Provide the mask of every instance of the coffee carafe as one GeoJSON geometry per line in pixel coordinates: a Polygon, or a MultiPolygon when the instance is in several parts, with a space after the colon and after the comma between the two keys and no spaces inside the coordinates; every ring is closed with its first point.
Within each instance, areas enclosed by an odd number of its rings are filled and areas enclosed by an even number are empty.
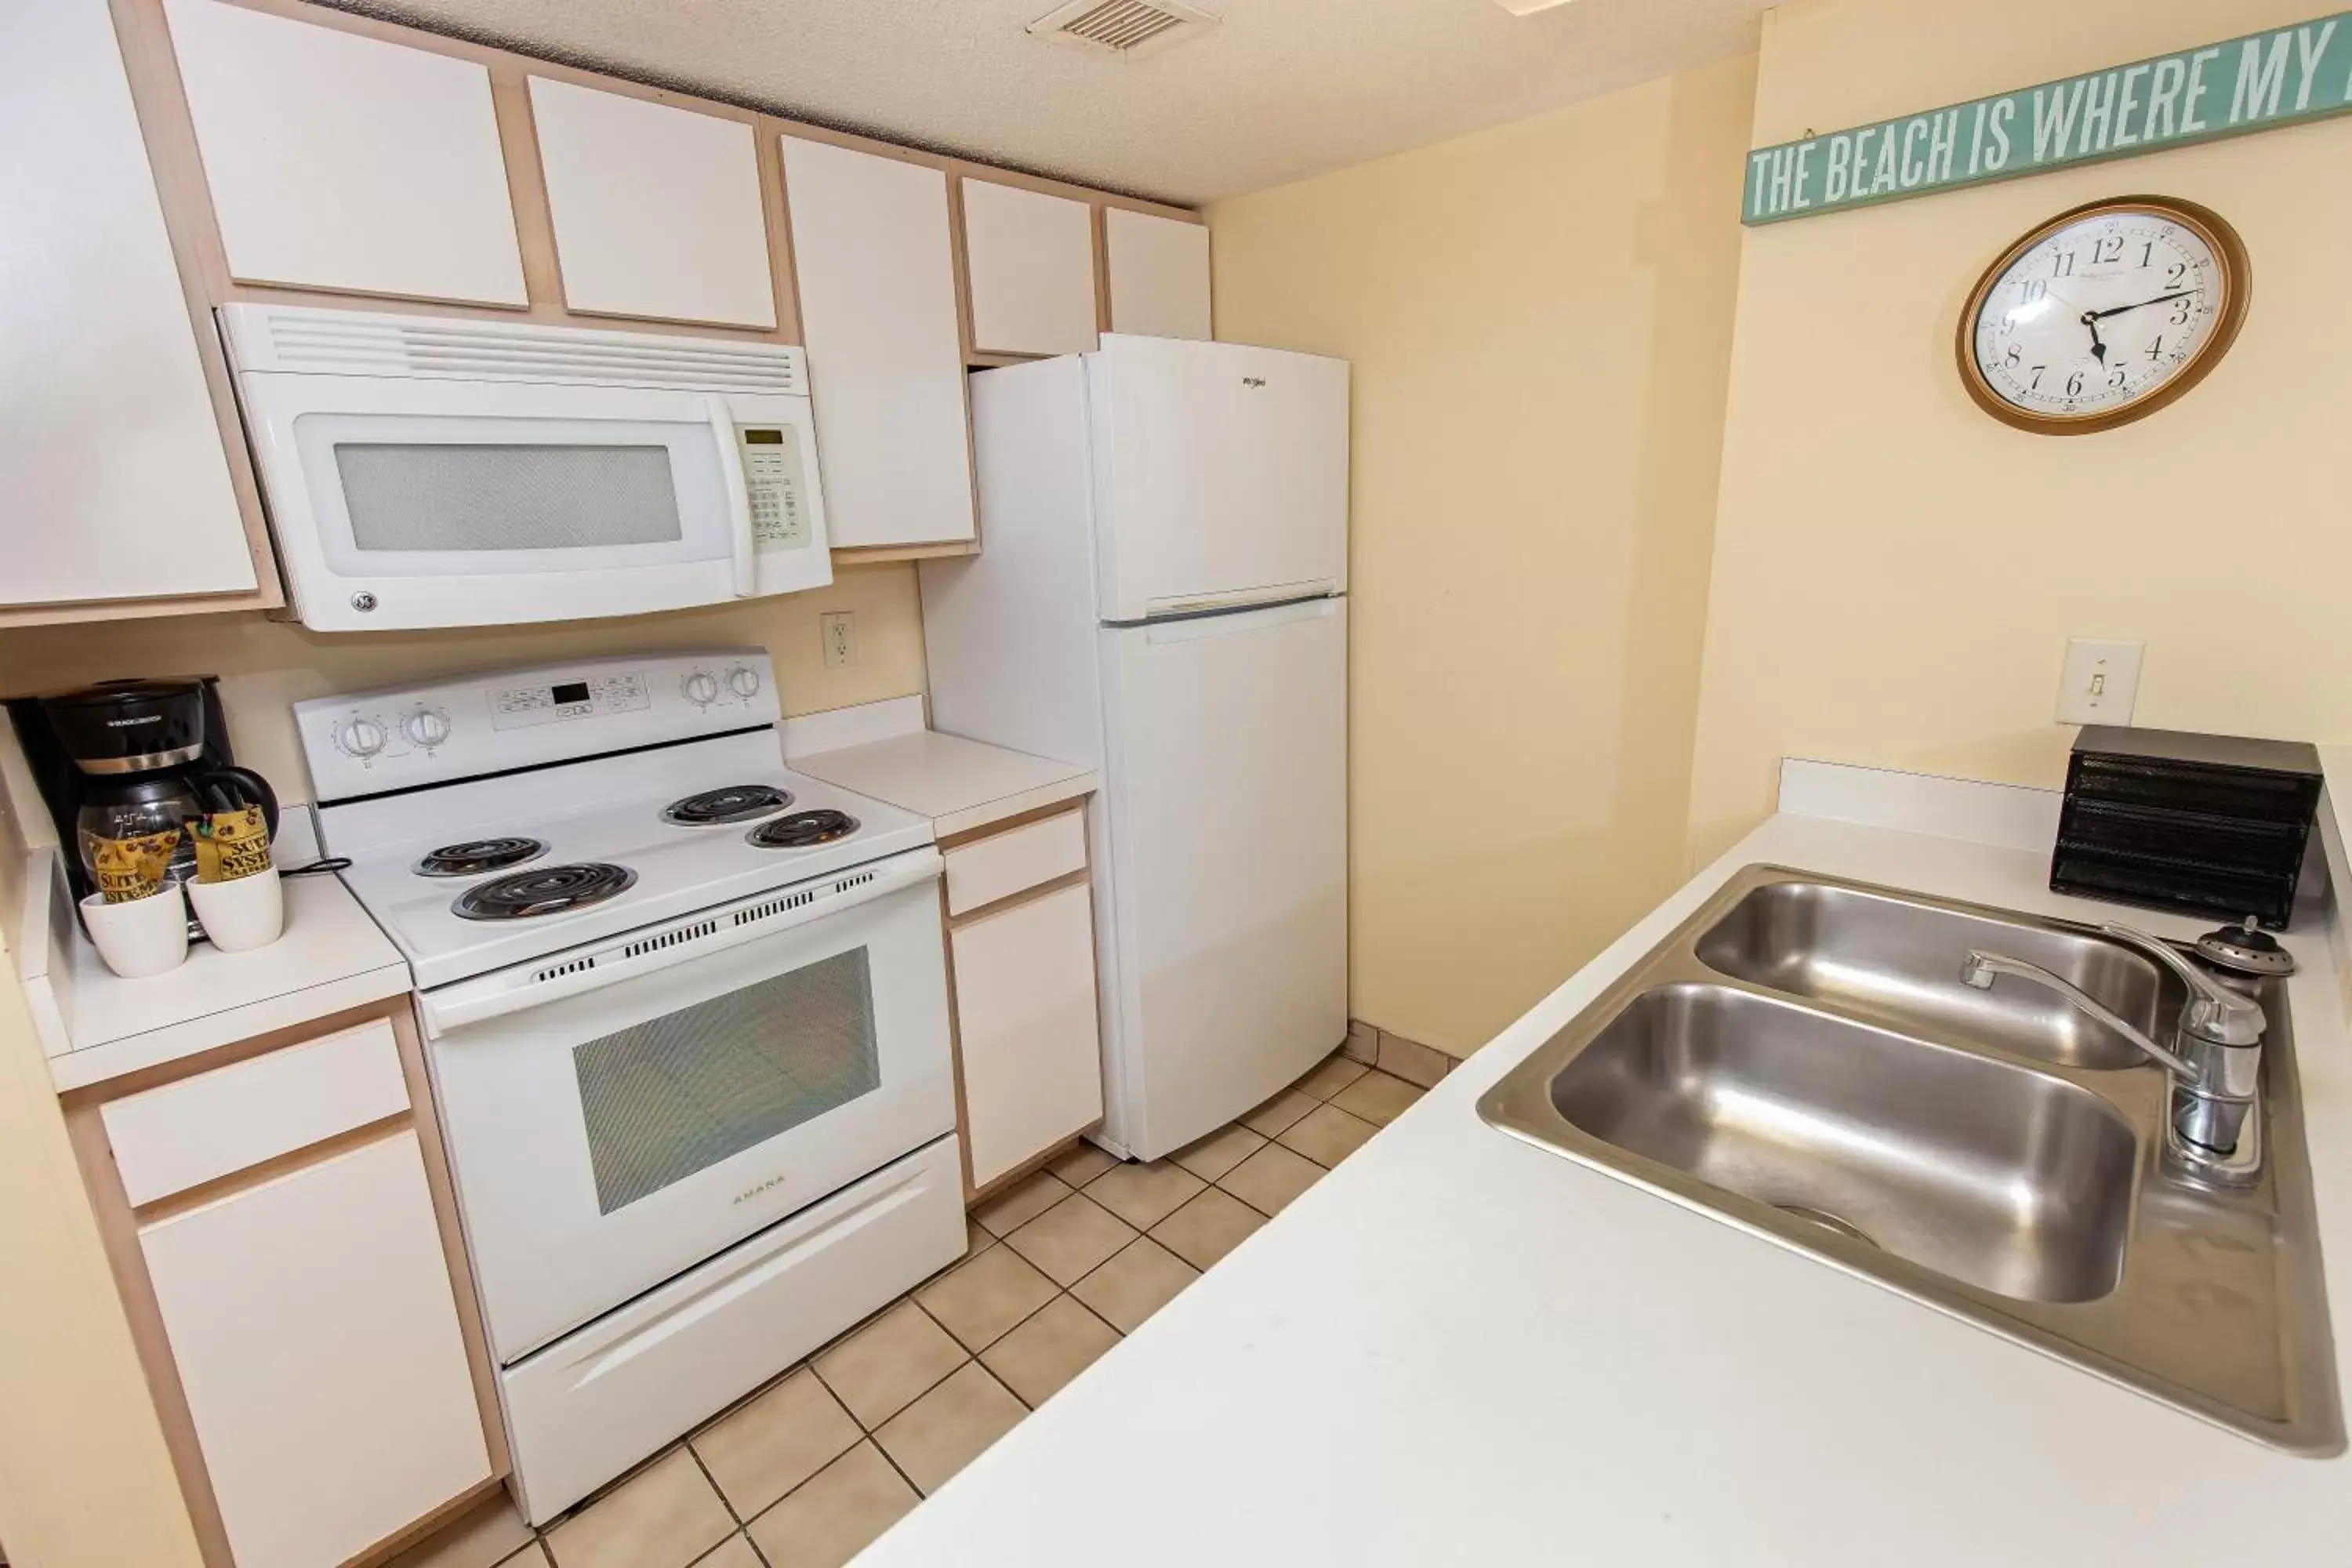
{"type": "Polygon", "coordinates": [[[100,846],[168,837],[171,847],[165,879],[186,882],[195,876],[195,847],[188,824],[209,814],[257,805],[273,837],[278,816],[275,792],[259,774],[233,763],[213,682],[209,679],[121,680],[8,704],[62,840],[75,847],[68,866],[77,898],[102,889],[113,867],[101,867],[100,846]]]}

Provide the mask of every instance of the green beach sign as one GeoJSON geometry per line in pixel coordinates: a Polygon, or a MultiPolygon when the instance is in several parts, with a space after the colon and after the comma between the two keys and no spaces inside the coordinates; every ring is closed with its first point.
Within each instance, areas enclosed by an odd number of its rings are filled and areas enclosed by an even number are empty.
{"type": "Polygon", "coordinates": [[[1741,220],[1749,226],[1786,221],[2296,123],[2352,110],[2352,11],[2301,24],[1864,126],[1756,150],[1749,154],[1741,220]]]}

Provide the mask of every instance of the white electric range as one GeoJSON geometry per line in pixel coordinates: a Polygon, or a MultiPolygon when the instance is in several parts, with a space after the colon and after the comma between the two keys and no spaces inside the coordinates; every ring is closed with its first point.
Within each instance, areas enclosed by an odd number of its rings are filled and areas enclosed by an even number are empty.
{"type": "Polygon", "coordinates": [[[762,649],[566,663],[298,703],[326,853],[351,859],[344,881],[407,958],[526,1512],[543,1521],[960,1254],[964,1244],[935,847],[929,821],[783,768],[772,669],[762,649]]]}

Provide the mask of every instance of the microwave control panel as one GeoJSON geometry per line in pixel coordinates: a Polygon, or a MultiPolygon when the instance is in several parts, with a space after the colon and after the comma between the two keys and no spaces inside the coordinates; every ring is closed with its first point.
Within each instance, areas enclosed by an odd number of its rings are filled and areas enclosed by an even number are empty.
{"type": "Polygon", "coordinates": [[[776,723],[781,717],[772,665],[764,649],[748,647],[550,665],[303,701],[294,706],[296,723],[320,804],[359,796],[577,760],[776,723]]]}
{"type": "Polygon", "coordinates": [[[805,480],[798,431],[792,426],[747,427],[741,431],[743,467],[756,550],[803,549],[809,542],[805,480]]]}

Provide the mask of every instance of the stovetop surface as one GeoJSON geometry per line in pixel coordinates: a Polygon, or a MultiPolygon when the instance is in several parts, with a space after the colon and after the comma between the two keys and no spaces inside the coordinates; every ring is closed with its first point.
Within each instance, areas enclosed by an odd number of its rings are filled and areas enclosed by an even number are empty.
{"type": "Polygon", "coordinates": [[[773,731],[760,731],[320,807],[321,833],[329,853],[352,858],[343,880],[409,960],[420,989],[450,983],[929,844],[934,835],[929,819],[785,769],[773,731]],[[484,921],[459,916],[452,907],[468,889],[523,868],[537,872],[589,862],[611,863],[636,874],[627,888],[587,908],[519,919],[484,921]],[[436,848],[506,835],[543,840],[548,849],[523,866],[467,877],[419,875],[415,866],[436,848]],[[761,784],[790,795],[789,805],[758,817],[707,826],[685,826],[663,820],[663,808],[696,792],[761,784]],[[804,847],[761,847],[749,841],[751,833],[785,814],[839,811],[857,823],[847,837],[804,847]]]}

